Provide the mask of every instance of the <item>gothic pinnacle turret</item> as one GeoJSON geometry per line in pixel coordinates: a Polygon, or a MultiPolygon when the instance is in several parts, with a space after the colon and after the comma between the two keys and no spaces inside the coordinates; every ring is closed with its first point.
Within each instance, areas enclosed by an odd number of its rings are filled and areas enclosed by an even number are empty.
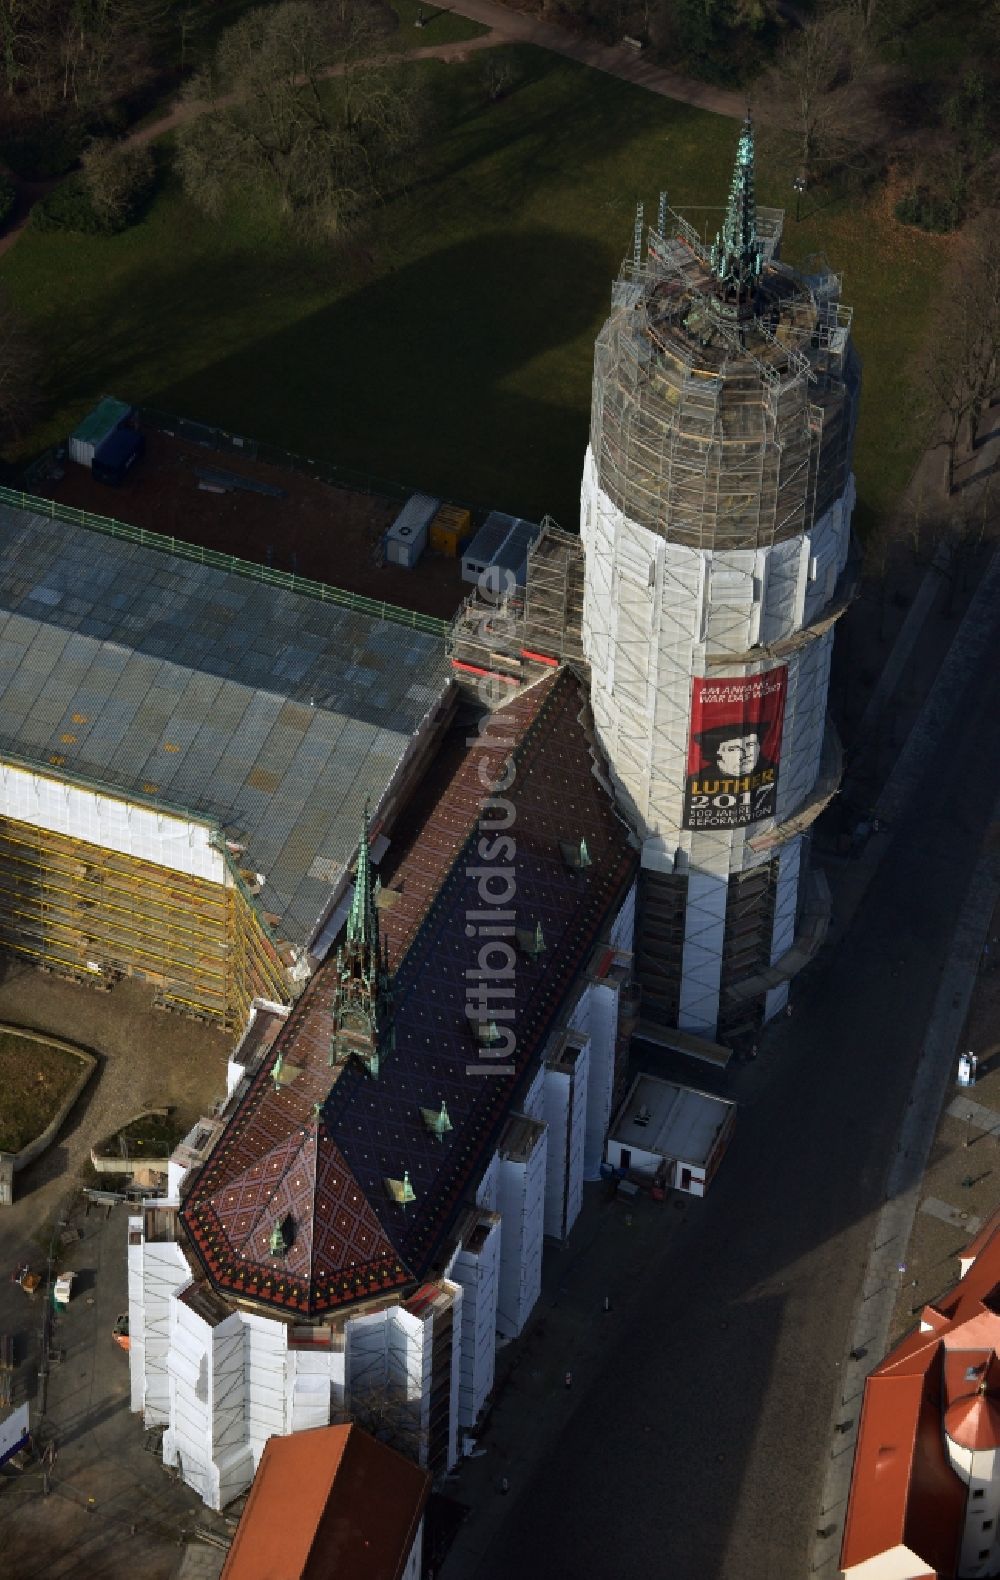
{"type": "Polygon", "coordinates": [[[329,1062],[333,1065],[343,1064],[352,1054],[360,1060],[372,1076],[378,1077],[381,1060],[392,1047],[391,992],[388,956],[379,928],[377,906],[377,883],[371,874],[369,812],[367,801],[364,809],[353,896],[344,943],[337,954],[337,985],[333,1009],[333,1023],[329,1062]]]}
{"type": "Polygon", "coordinates": [[[723,226],[711,249],[711,264],[721,302],[740,318],[752,315],[753,300],[762,267],[762,251],[758,235],[756,201],[754,184],[755,164],[753,124],[748,110],[740,135],[723,226]]]}

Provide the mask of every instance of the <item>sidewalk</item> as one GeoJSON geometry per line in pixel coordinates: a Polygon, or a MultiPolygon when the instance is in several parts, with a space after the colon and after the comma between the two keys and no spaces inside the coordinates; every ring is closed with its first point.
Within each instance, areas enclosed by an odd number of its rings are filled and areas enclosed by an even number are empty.
{"type": "Polygon", "coordinates": [[[506,41],[532,44],[571,59],[656,94],[714,113],[741,120],[747,109],[745,96],[703,83],[649,60],[644,53],[624,44],[606,45],[596,40],[581,38],[558,26],[535,15],[514,10],[493,0],[458,0],[449,7],[460,15],[481,23],[506,41]]]}
{"type": "Polygon", "coordinates": [[[958,1053],[963,1046],[996,1053],[995,1013],[1000,994],[1000,948],[990,972],[977,979],[985,947],[1000,931],[1000,838],[989,838],[975,872],[946,962],[908,1108],[886,1182],[884,1206],[873,1231],[871,1251],[834,1407],[829,1455],[819,1510],[811,1573],[836,1575],[865,1378],[895,1342],[914,1326],[922,1306],[955,1283],[958,1277],[957,1255],[1000,1200],[997,1177],[1000,1124],[1000,1071],[996,1057],[986,1063],[987,1075],[972,1092],[952,1090],[958,1053]]]}
{"type": "MultiPolygon", "coordinates": [[[[922,1305],[957,1279],[955,1255],[997,1203],[995,1127],[1000,1135],[1000,1070],[987,1065],[988,1076],[973,1093],[959,1093],[960,1103],[948,1103],[947,1095],[961,1045],[985,1056],[1000,1046],[991,1041],[1000,983],[994,974],[977,978],[982,963],[991,961],[992,938],[1000,931],[1000,803],[998,799],[944,967],[904,1120],[888,1170],[884,1205],[877,1219],[833,1411],[829,1453],[818,1516],[811,1573],[833,1576],[837,1568],[865,1377],[895,1341],[912,1326],[922,1305]],[[971,1147],[984,1134],[990,1157],[972,1156],[971,1147]]],[[[1000,553],[994,553],[876,807],[886,822],[896,817],[916,787],[949,714],[960,705],[963,687],[993,636],[1000,574],[1000,553]]],[[[850,883],[846,920],[858,908],[888,835],[873,837],[850,883]]],[[[993,967],[1000,963],[1000,948],[993,957],[993,967]]]]}
{"type": "Polygon", "coordinates": [[[604,1182],[586,1186],[583,1209],[566,1246],[557,1249],[546,1243],[541,1296],[525,1333],[497,1353],[494,1399],[477,1438],[482,1456],[466,1458],[445,1485],[450,1493],[472,1508],[447,1556],[442,1573],[445,1580],[473,1580],[498,1531],[513,1513],[518,1498],[535,1475],[538,1464],[551,1454],[579,1402],[601,1375],[608,1346],[618,1343],[634,1306],[644,1295],[644,1278],[651,1263],[664,1257],[681,1232],[696,1229],[698,1203],[675,1193],[660,1203],[641,1193],[633,1202],[614,1200],[604,1182]],[[611,1300],[611,1310],[604,1311],[605,1296],[611,1300]],[[510,1489],[506,1496],[501,1489],[505,1478],[510,1489]]]}
{"type": "MultiPolygon", "coordinates": [[[[498,1354],[495,1399],[478,1438],[484,1457],[464,1460],[449,1484],[471,1510],[443,1566],[443,1580],[473,1580],[506,1521],[516,1524],[516,1502],[560,1440],[582,1395],[600,1378],[607,1344],[617,1342],[657,1265],[667,1265],[683,1234],[698,1234],[699,1203],[672,1196],[658,1205],[641,1196],[630,1208],[604,1198],[600,1187],[591,1185],[568,1247],[545,1254],[542,1297],[525,1334],[498,1354]],[[612,1312],[602,1311],[605,1293],[612,1297],[612,1312]],[[565,1389],[565,1372],[573,1373],[572,1389],[565,1389]]],[[[957,632],[936,607],[940,572],[932,565],[924,575],[928,594],[917,598],[895,641],[912,653],[918,627],[925,647],[939,652],[926,698],[906,694],[898,706],[897,727],[906,730],[905,742],[881,790],[876,809],[884,821],[897,814],[926,765],[928,755],[990,633],[1000,566],[999,552],[988,565],[957,632]]],[[[903,1131],[922,1120],[929,1140],[940,1103],[940,1090],[972,985],[967,961],[976,961],[1000,872],[1000,854],[989,853],[983,878],[973,888],[956,932],[926,1041],[927,1051],[903,1131]]],[[[884,832],[871,840],[860,858],[825,863],[833,895],[834,924],[830,945],[846,933],[882,860],[890,837],[884,832]]],[[[734,1070],[726,1093],[746,1108],[778,1074],[764,1057],[755,1065],[734,1070]]],[[[887,1242],[893,1270],[908,1233],[915,1201],[890,1183],[888,1194],[896,1214],[892,1227],[874,1237],[887,1242]]],[[[843,1365],[834,1423],[844,1414],[844,1400],[881,1353],[869,1332],[866,1360],[843,1365]]],[[[865,1329],[890,1316],[885,1296],[899,1293],[897,1283],[880,1278],[869,1269],[864,1292],[882,1299],[879,1307],[863,1301],[865,1329]]],[[[842,1433],[833,1435],[833,1486],[849,1477],[851,1456],[842,1433]]],[[[920,1177],[920,1136],[903,1134],[900,1156],[920,1177]]],[[[840,1528],[837,1523],[816,1554],[826,1573],[837,1554],[840,1528]]],[[[838,1491],[825,1493],[820,1527],[837,1514],[838,1491]]],[[[887,662],[898,684],[908,666],[887,662]]],[[[881,689],[879,708],[890,702],[893,685],[881,689]]],[[[653,1420],[639,1426],[640,1433],[657,1433],[653,1420]]],[[[1000,1125],[1000,1072],[998,1068],[996,1105],[1000,1125]]],[[[997,984],[1000,993],[1000,945],[997,984]]]]}

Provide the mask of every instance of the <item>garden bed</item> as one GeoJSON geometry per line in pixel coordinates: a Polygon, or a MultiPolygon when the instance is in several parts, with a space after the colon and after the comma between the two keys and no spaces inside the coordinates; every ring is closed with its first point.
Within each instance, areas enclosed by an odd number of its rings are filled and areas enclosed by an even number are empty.
{"type": "Polygon", "coordinates": [[[91,1149],[91,1162],[98,1172],[127,1173],[138,1167],[152,1167],[165,1171],[168,1158],[183,1135],[183,1127],[164,1109],[147,1112],[133,1119],[91,1149]]]}
{"type": "Polygon", "coordinates": [[[0,1030],[0,1150],[18,1153],[45,1130],[80,1081],[83,1068],[80,1057],[63,1047],[16,1032],[0,1030]]]}

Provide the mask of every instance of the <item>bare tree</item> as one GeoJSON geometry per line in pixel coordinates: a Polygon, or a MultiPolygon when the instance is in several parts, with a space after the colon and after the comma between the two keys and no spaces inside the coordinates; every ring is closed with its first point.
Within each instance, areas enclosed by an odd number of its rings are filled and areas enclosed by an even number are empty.
{"type": "Polygon", "coordinates": [[[155,173],[154,154],[149,144],[118,142],[108,139],[94,139],[82,156],[83,177],[94,211],[110,231],[120,228],[152,186],[155,173]]]}
{"type": "Polygon", "coordinates": [[[966,268],[925,358],[926,384],[932,398],[931,418],[936,420],[941,433],[937,444],[945,450],[944,487],[948,497],[954,492],[956,469],[965,435],[969,454],[976,449],[983,415],[997,393],[1000,364],[1000,260],[989,240],[996,216],[986,214],[974,235],[966,268]]]}
{"type": "Polygon", "coordinates": [[[381,13],[369,0],[346,0],[327,8],[306,0],[287,0],[276,8],[251,11],[221,37],[213,66],[196,74],[185,94],[200,110],[179,134],[179,164],[186,191],[204,211],[217,215],[233,190],[270,193],[286,215],[334,231],[385,195],[416,135],[415,98],[410,81],[383,59],[381,13]],[[336,77],[336,82],[325,88],[323,78],[336,77]]]}
{"type": "Polygon", "coordinates": [[[839,10],[818,16],[785,40],[774,67],[765,75],[759,93],[765,137],[773,144],[780,160],[794,169],[797,178],[807,185],[833,167],[863,163],[880,131],[875,72],[863,32],[849,11],[839,10]]]}
{"type": "Polygon", "coordinates": [[[30,431],[40,405],[41,361],[37,346],[4,296],[0,296],[0,441],[19,438],[30,431]]]}
{"type": "Polygon", "coordinates": [[[516,67],[514,54],[511,50],[501,48],[487,50],[484,55],[482,74],[483,85],[489,102],[496,102],[508,93],[516,80],[516,67]]]}
{"type": "Polygon", "coordinates": [[[189,48],[192,41],[210,20],[212,13],[212,0],[180,0],[173,11],[173,20],[179,51],[179,67],[182,72],[186,70],[189,64],[189,48]]]}
{"type": "Polygon", "coordinates": [[[165,24],[171,0],[0,0],[0,45],[4,83],[9,98],[23,92],[33,110],[48,113],[61,106],[87,109],[103,108],[135,85],[150,70],[155,40],[165,24]]]}
{"type": "Polygon", "coordinates": [[[21,81],[27,58],[35,44],[38,30],[36,8],[27,0],[0,0],[0,50],[2,54],[5,92],[9,98],[15,93],[21,81]]]}
{"type": "Polygon", "coordinates": [[[420,1426],[417,1402],[408,1402],[399,1390],[386,1385],[368,1387],[360,1392],[356,1389],[352,1390],[350,1411],[333,1412],[337,1419],[334,1424],[348,1424],[355,1423],[373,1436],[417,1463],[421,1463],[426,1449],[426,1435],[420,1426]]]}

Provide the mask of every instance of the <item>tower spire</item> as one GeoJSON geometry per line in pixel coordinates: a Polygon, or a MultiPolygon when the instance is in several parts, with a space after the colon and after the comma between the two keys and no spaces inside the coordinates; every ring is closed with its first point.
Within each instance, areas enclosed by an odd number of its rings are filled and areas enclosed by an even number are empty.
{"type": "Polygon", "coordinates": [[[754,130],[748,107],[740,135],[723,226],[711,250],[711,264],[721,302],[738,318],[751,317],[755,290],[762,270],[762,254],[758,230],[754,179],[755,169],[754,130]]]}
{"type": "Polygon", "coordinates": [[[347,926],[347,941],[367,948],[377,944],[377,931],[375,895],[371,867],[369,842],[370,836],[369,802],[366,798],[362,820],[362,831],[358,854],[354,893],[347,926]]]}
{"type": "Polygon", "coordinates": [[[381,1061],[393,1045],[392,1000],[388,955],[379,927],[377,905],[378,885],[373,879],[369,845],[369,802],[365,802],[353,897],[348,919],[345,940],[337,955],[337,981],[332,1008],[332,1030],[329,1064],[343,1065],[353,1056],[362,1062],[373,1077],[378,1077],[381,1061]]]}

